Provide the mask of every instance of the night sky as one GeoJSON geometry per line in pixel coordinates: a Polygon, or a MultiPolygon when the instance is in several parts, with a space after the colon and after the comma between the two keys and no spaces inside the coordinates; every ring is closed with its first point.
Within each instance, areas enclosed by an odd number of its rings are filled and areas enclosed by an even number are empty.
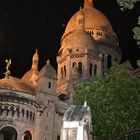
{"type": "MultiPolygon", "coordinates": [[[[20,77],[24,76],[22,75],[31,68],[32,58],[36,48],[38,49],[40,58],[39,69],[45,65],[47,59],[50,59],[51,63],[55,69],[57,68],[56,61],[56,56],[58,51],[60,47],[60,39],[64,32],[65,27],[70,18],[74,13],[78,11],[80,6],[83,6],[84,0],[42,0],[38,1],[30,0],[1,0],[0,3],[0,78],[4,77],[3,73],[5,72],[6,62],[5,64],[5,59],[11,59],[12,63],[10,68],[12,76],[20,77]]],[[[120,43],[120,47],[122,51],[122,62],[128,59],[132,62],[133,66],[137,66],[135,62],[137,57],[138,57],[139,53],[138,47],[135,40],[133,40],[133,34],[131,30],[137,23],[137,18],[140,14],[140,4],[137,4],[133,10],[126,11],[125,13],[120,12],[120,10],[115,0],[94,0],[94,7],[101,11],[107,16],[110,21],[112,25],[114,30],[118,36],[120,43]]]]}

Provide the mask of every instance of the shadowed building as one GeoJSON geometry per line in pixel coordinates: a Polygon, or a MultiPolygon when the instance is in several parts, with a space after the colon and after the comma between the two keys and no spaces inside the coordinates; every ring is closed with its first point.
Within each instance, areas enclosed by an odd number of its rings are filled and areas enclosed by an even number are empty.
{"type": "Polygon", "coordinates": [[[64,33],[61,39],[61,46],[58,53],[57,58],[58,67],[57,72],[51,65],[49,59],[45,66],[40,70],[38,70],[39,57],[37,50],[33,56],[31,69],[25,73],[21,79],[14,77],[10,75],[9,64],[4,78],[0,80],[0,140],[59,140],[61,133],[62,119],[64,114],[67,109],[72,103],[74,92],[73,88],[76,83],[81,82],[89,81],[93,80],[96,74],[103,75],[110,67],[114,61],[119,62],[121,57],[118,40],[116,35],[113,30],[111,25],[105,15],[93,7],[92,0],[84,0],[84,7],[82,8],[72,16],[67,25],[64,33]]]}

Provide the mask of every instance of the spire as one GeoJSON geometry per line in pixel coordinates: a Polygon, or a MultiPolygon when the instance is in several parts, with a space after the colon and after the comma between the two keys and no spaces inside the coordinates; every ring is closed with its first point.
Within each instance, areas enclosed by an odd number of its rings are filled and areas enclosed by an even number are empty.
{"type": "Polygon", "coordinates": [[[87,6],[93,6],[93,1],[91,0],[84,0],[84,7],[87,6]]]}
{"type": "Polygon", "coordinates": [[[38,64],[39,60],[38,49],[36,49],[36,51],[34,55],[33,54],[32,63],[32,69],[38,69],[38,64]]]}
{"type": "Polygon", "coordinates": [[[37,83],[38,73],[38,64],[39,60],[38,49],[36,49],[36,51],[33,56],[32,61],[32,70],[33,70],[30,80],[35,87],[37,83]]]}
{"type": "Polygon", "coordinates": [[[36,51],[34,55],[33,56],[33,61],[38,61],[39,59],[38,53],[38,49],[36,49],[36,51]]]}

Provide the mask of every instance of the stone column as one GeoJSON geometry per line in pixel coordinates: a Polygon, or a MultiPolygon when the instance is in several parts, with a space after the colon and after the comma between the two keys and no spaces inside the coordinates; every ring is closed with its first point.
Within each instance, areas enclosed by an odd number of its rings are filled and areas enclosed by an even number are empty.
{"type": "Polygon", "coordinates": [[[4,134],[2,133],[0,133],[0,140],[4,140],[4,134]]]}
{"type": "Polygon", "coordinates": [[[103,75],[103,62],[102,64],[103,55],[101,54],[100,53],[99,58],[98,69],[98,73],[99,75],[103,75]]]}
{"type": "Polygon", "coordinates": [[[18,112],[19,111],[15,110],[14,115],[14,119],[18,119],[18,112]]]}
{"type": "Polygon", "coordinates": [[[84,140],[83,133],[83,126],[79,126],[77,132],[77,140],[84,140]]]}
{"type": "Polygon", "coordinates": [[[23,118],[23,114],[22,109],[20,109],[19,114],[19,119],[22,120],[23,118]]]}
{"type": "Polygon", "coordinates": [[[5,118],[7,117],[7,110],[5,108],[2,112],[2,117],[5,118]]]}
{"type": "Polygon", "coordinates": [[[84,59],[85,59],[83,64],[84,68],[83,73],[83,78],[87,80],[88,78],[89,80],[89,62],[87,52],[87,50],[85,50],[85,54],[86,52],[84,59]]]}
{"type": "Polygon", "coordinates": [[[30,121],[31,117],[30,119],[31,115],[31,112],[29,110],[27,120],[30,124],[31,119],[30,121]]]}
{"type": "Polygon", "coordinates": [[[70,53],[68,49],[66,53],[67,53],[67,58],[66,62],[67,60],[66,67],[67,72],[66,79],[66,80],[70,80],[71,76],[71,62],[70,53]]]}
{"type": "Polygon", "coordinates": [[[24,115],[23,118],[25,122],[27,119],[27,113],[28,112],[24,111],[24,115]]]}
{"type": "Polygon", "coordinates": [[[87,134],[87,130],[85,128],[83,131],[83,138],[84,140],[88,140],[89,136],[87,136],[91,134],[87,134]]]}
{"type": "Polygon", "coordinates": [[[61,139],[59,140],[67,140],[68,138],[68,131],[67,130],[63,128],[62,130],[61,128],[61,139]]]}
{"type": "Polygon", "coordinates": [[[8,115],[8,119],[12,119],[13,115],[12,117],[13,113],[13,110],[9,110],[8,115]]]}

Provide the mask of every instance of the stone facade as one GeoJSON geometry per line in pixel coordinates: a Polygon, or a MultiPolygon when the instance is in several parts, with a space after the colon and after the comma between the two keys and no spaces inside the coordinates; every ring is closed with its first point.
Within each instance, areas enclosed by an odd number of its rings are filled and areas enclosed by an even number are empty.
{"type": "Polygon", "coordinates": [[[22,78],[17,78],[10,75],[9,70],[9,65],[7,68],[8,73],[4,78],[0,80],[0,140],[59,140],[61,135],[62,119],[64,114],[68,107],[72,104],[74,92],[74,87],[76,83],[94,80],[95,74],[103,75],[110,67],[114,61],[119,62],[121,57],[121,54],[119,49],[119,45],[116,34],[114,32],[110,23],[104,14],[94,8],[92,4],[92,0],[84,0],[84,7],[82,8],[72,16],[68,23],[64,33],[61,39],[61,46],[56,59],[57,59],[58,67],[57,72],[51,65],[49,59],[45,66],[40,70],[38,70],[39,57],[37,49],[33,56],[31,69],[24,74],[22,78]]]}
{"type": "Polygon", "coordinates": [[[103,13],[102,13],[93,7],[92,3],[93,2],[89,0],[85,0],[84,5],[84,7],[74,14],[69,21],[67,25],[64,33],[61,39],[61,46],[58,53],[57,60],[58,65],[57,84],[57,90],[58,94],[63,94],[71,98],[72,100],[72,88],[75,84],[77,82],[83,82],[93,80],[96,74],[100,74],[101,75],[105,73],[110,67],[114,61],[119,62],[121,58],[121,55],[119,47],[119,43],[116,35],[114,32],[110,23],[103,13]]]}

